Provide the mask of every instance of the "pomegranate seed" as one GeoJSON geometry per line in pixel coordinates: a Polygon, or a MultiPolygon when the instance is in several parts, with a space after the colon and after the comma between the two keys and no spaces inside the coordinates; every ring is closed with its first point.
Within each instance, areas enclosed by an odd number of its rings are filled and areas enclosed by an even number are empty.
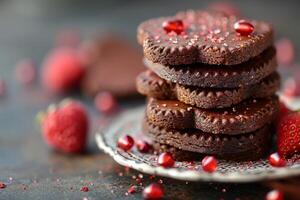
{"type": "Polygon", "coordinates": [[[143,197],[146,199],[162,199],[164,195],[163,193],[163,189],[161,185],[154,183],[152,183],[143,190],[143,197]]]}
{"type": "Polygon", "coordinates": [[[127,191],[128,194],[133,194],[137,192],[136,185],[135,187],[134,185],[130,187],[127,191]]]}
{"type": "Polygon", "coordinates": [[[111,93],[107,92],[100,92],[95,98],[94,102],[97,109],[101,112],[106,114],[110,114],[116,111],[117,109],[117,101],[111,93]]]}
{"type": "Polygon", "coordinates": [[[217,167],[217,160],[212,156],[205,156],[202,161],[202,166],[203,170],[209,173],[211,173],[215,171],[216,171],[217,167]]]}
{"type": "Polygon", "coordinates": [[[293,77],[289,78],[285,81],[283,88],[283,95],[288,98],[293,98],[300,95],[300,81],[298,81],[293,77]]]}
{"type": "Polygon", "coordinates": [[[161,153],[158,158],[158,164],[164,167],[173,167],[175,163],[175,162],[170,153],[166,152],[162,153],[161,153]]]}
{"type": "Polygon", "coordinates": [[[85,186],[81,188],[80,191],[83,192],[88,192],[89,190],[89,188],[85,186]]]}
{"type": "Polygon", "coordinates": [[[15,73],[16,78],[21,84],[25,85],[29,85],[33,83],[36,77],[36,69],[34,63],[29,59],[23,59],[25,60],[21,60],[16,66],[15,73]]]}
{"type": "Polygon", "coordinates": [[[244,20],[241,20],[239,21],[234,24],[234,28],[236,32],[243,36],[246,36],[250,34],[254,31],[254,27],[251,23],[244,20]]]}
{"type": "Polygon", "coordinates": [[[167,21],[163,22],[162,27],[163,25],[163,28],[167,33],[174,32],[177,34],[181,34],[184,30],[184,26],[182,20],[174,20],[172,21],[167,21]]]}
{"type": "Polygon", "coordinates": [[[5,184],[2,182],[0,182],[0,189],[2,189],[6,188],[6,184],[5,184]]]}
{"type": "Polygon", "coordinates": [[[0,78],[0,98],[2,95],[3,97],[6,91],[6,85],[4,81],[5,80],[1,80],[0,78]]]}
{"type": "Polygon", "coordinates": [[[274,153],[270,155],[269,158],[269,163],[274,167],[284,167],[286,164],[285,160],[280,157],[278,153],[274,153]]]}
{"type": "Polygon", "coordinates": [[[119,148],[124,149],[122,150],[127,151],[129,150],[133,147],[134,143],[134,141],[132,137],[128,135],[124,135],[126,136],[119,138],[118,143],[119,144],[117,144],[119,148]]]}
{"type": "Polygon", "coordinates": [[[137,141],[136,146],[139,151],[143,153],[148,153],[151,149],[152,151],[152,146],[147,142],[142,140],[138,140],[140,141],[137,141]]]}
{"type": "Polygon", "coordinates": [[[295,56],[295,48],[293,44],[289,39],[285,38],[281,39],[276,42],[277,58],[278,63],[285,66],[288,66],[292,64],[294,60],[295,56]]]}
{"type": "Polygon", "coordinates": [[[277,190],[271,190],[273,191],[268,192],[266,196],[266,200],[283,200],[283,193],[277,190]]]}

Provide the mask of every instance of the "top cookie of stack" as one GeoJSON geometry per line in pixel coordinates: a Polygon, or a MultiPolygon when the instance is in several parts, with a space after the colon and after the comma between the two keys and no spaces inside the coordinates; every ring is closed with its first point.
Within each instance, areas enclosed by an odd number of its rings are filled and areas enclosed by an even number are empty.
{"type": "Polygon", "coordinates": [[[204,63],[214,65],[234,65],[242,63],[258,55],[273,44],[273,32],[271,26],[265,22],[257,21],[249,21],[249,23],[240,21],[240,25],[236,24],[239,20],[237,16],[228,16],[223,13],[217,12],[195,11],[188,11],[186,12],[181,12],[172,17],[163,17],[146,21],[138,27],[138,42],[143,46],[144,52],[144,56],[151,61],[155,63],[159,63],[165,65],[180,65],[198,63],[204,63]],[[236,34],[238,30],[241,34],[236,34]]]}
{"type": "Polygon", "coordinates": [[[223,13],[206,11],[187,11],[179,13],[172,17],[164,17],[145,21],[138,28],[138,42],[143,45],[144,55],[144,62],[149,70],[137,76],[137,88],[140,93],[149,97],[146,112],[145,130],[158,146],[163,147],[164,151],[172,151],[177,159],[181,157],[188,158],[187,155],[212,154],[224,159],[257,159],[264,155],[268,150],[271,139],[271,125],[278,112],[278,99],[275,94],[280,85],[280,79],[277,71],[276,54],[273,44],[273,29],[267,22],[248,20],[250,21],[241,20],[234,16],[229,16],[223,13]]]}

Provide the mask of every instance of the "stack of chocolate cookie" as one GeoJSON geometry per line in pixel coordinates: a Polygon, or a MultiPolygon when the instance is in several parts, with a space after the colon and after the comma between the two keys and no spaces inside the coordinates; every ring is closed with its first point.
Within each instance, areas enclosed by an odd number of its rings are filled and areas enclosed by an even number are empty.
{"type": "Polygon", "coordinates": [[[252,160],[260,158],[266,154],[270,147],[272,132],[272,123],[276,117],[279,105],[278,98],[275,94],[280,84],[280,78],[276,70],[276,54],[273,44],[273,30],[269,24],[259,21],[241,21],[235,16],[229,16],[219,12],[199,11],[188,11],[179,13],[171,17],[165,17],[149,20],[141,24],[138,29],[138,40],[144,50],[144,62],[148,70],[140,74],[137,78],[137,88],[140,93],[148,97],[145,121],[143,126],[145,131],[153,140],[154,146],[162,151],[169,151],[176,160],[191,159],[199,159],[204,155],[213,155],[221,159],[246,160],[252,160]]]}

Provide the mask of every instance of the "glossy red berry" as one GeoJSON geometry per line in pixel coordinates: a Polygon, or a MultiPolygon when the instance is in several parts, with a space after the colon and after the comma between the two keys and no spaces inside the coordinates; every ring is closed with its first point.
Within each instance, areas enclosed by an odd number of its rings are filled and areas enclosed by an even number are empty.
{"type": "Polygon", "coordinates": [[[254,27],[251,23],[244,20],[241,20],[239,21],[234,24],[234,28],[236,32],[243,36],[246,36],[250,34],[254,31],[254,27]]]}
{"type": "Polygon", "coordinates": [[[280,157],[278,153],[274,153],[269,156],[269,161],[270,165],[272,165],[274,167],[283,167],[287,164],[286,163],[284,159],[280,157]]]}
{"type": "Polygon", "coordinates": [[[152,150],[152,146],[147,142],[143,140],[139,140],[136,142],[136,146],[139,151],[143,153],[147,153],[151,151],[152,150]]]}
{"type": "Polygon", "coordinates": [[[167,33],[174,32],[177,34],[181,34],[184,30],[184,25],[182,21],[183,20],[174,20],[170,21],[167,21],[163,22],[162,27],[163,25],[163,28],[167,33]]]}
{"type": "Polygon", "coordinates": [[[268,192],[266,196],[266,200],[283,200],[283,193],[277,190],[271,190],[273,191],[268,192]]]}
{"type": "Polygon", "coordinates": [[[154,200],[162,199],[164,195],[163,189],[162,186],[156,183],[152,183],[143,190],[143,196],[145,199],[154,200]]]}
{"type": "Polygon", "coordinates": [[[111,114],[115,112],[117,110],[118,106],[117,100],[115,98],[111,93],[107,92],[100,92],[95,98],[94,102],[97,109],[101,112],[105,114],[111,114]]]}
{"type": "Polygon", "coordinates": [[[292,112],[281,118],[278,126],[277,135],[277,143],[278,151],[279,155],[283,158],[289,158],[294,156],[295,155],[299,154],[300,150],[300,111],[295,111],[297,112],[292,112]]]}
{"type": "Polygon", "coordinates": [[[119,139],[117,145],[117,146],[125,151],[126,151],[130,150],[133,146],[134,144],[134,140],[131,136],[127,135],[124,136],[120,138],[119,139]]]}
{"type": "Polygon", "coordinates": [[[36,69],[34,63],[29,59],[26,59],[22,60],[16,65],[15,74],[17,80],[23,85],[29,85],[33,83],[36,77],[36,69]]]}
{"type": "Polygon", "coordinates": [[[134,185],[130,187],[127,191],[128,194],[133,194],[137,192],[137,189],[135,185],[134,185]]]}
{"type": "Polygon", "coordinates": [[[217,162],[216,158],[215,158],[212,156],[205,156],[202,161],[202,169],[206,172],[211,173],[215,171],[216,171],[217,167],[217,162]]]}
{"type": "Polygon", "coordinates": [[[173,167],[175,163],[174,159],[173,159],[171,154],[167,152],[163,152],[165,153],[161,153],[158,158],[158,164],[162,166],[167,168],[168,167],[173,167]]]}
{"type": "Polygon", "coordinates": [[[83,192],[88,192],[89,190],[89,188],[85,186],[83,187],[82,187],[80,191],[83,192]]]}

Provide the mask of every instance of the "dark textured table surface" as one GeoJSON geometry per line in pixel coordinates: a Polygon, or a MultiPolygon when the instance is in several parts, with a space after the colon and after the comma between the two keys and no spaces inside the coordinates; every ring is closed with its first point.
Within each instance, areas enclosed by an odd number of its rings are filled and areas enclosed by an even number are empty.
{"type": "MultiPolygon", "coordinates": [[[[5,98],[0,100],[0,181],[7,183],[7,188],[0,190],[0,199],[82,199],[86,197],[90,199],[141,199],[141,193],[127,196],[125,194],[130,185],[135,183],[131,176],[137,176],[139,172],[132,170],[126,173],[124,168],[115,163],[112,159],[98,150],[94,141],[93,132],[91,131],[88,152],[82,155],[69,156],[50,151],[43,143],[38,126],[34,122],[35,114],[50,103],[59,101],[60,97],[51,97],[37,85],[30,88],[25,89],[18,85],[13,76],[14,67],[17,61],[25,57],[31,57],[39,63],[53,43],[54,34],[63,28],[73,28],[81,31],[84,35],[88,35],[96,30],[112,30],[123,33],[135,42],[135,31],[138,23],[150,17],[171,14],[178,10],[190,8],[200,8],[206,5],[205,1],[136,1],[132,0],[124,1],[88,1],[70,0],[66,1],[54,0],[1,0],[0,5],[0,76],[8,83],[8,93],[5,98]],[[89,192],[80,192],[82,186],[89,186],[89,192]]],[[[162,179],[165,187],[165,191],[167,199],[263,199],[268,189],[263,183],[243,184],[190,183],[166,179],[162,179]]],[[[299,5],[296,1],[270,1],[238,1],[237,4],[247,16],[268,20],[274,24],[279,36],[285,36],[293,40],[296,46],[300,48],[300,29],[298,19],[300,18],[299,5]]],[[[75,96],[86,103],[92,117],[93,130],[96,129],[99,115],[94,109],[90,100],[75,96]]],[[[122,105],[124,109],[143,103],[143,101],[123,101],[122,105]]],[[[143,183],[145,185],[151,182],[148,176],[144,174],[143,183]]],[[[155,180],[159,180],[158,176],[155,180]]]]}

